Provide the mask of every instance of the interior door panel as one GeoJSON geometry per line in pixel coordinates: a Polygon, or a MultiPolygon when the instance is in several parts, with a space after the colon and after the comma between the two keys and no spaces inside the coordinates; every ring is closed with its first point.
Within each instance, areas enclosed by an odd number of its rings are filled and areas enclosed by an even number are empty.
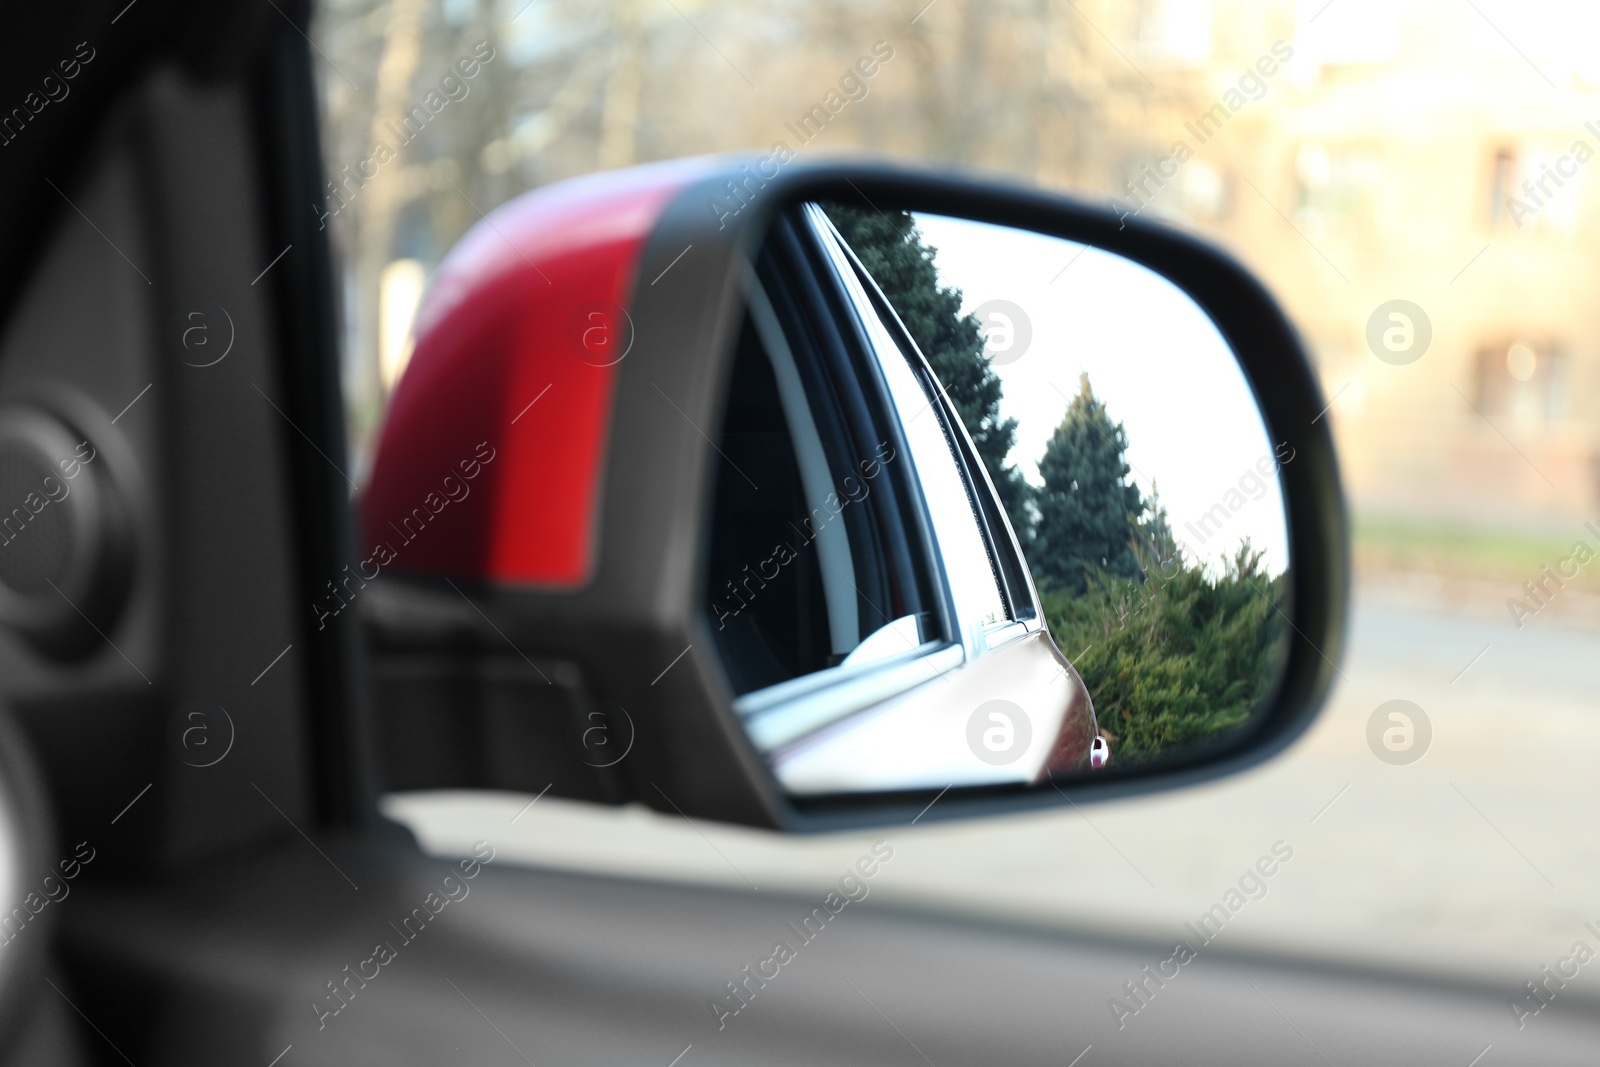
{"type": "Polygon", "coordinates": [[[266,1062],[293,1046],[282,1062],[300,1066],[464,1063],[659,1064],[1042,1064],[1466,1064],[1491,1045],[1496,1063],[1591,1064],[1600,1028],[1595,1000],[1569,990],[1518,1031],[1503,989],[1304,964],[1204,947],[1119,1030],[1107,1001],[1133,1002],[1122,986],[1172,954],[1171,945],[1096,939],[877,908],[869,899],[795,932],[822,899],[604,878],[487,864],[467,880],[455,860],[423,858],[410,848],[322,842],[325,859],[303,841],[272,852],[127,891],[86,893],[68,931],[69,956],[79,967],[116,975],[86,1010],[136,1063],[266,1062]],[[728,998],[727,984],[759,972],[780,939],[795,951],[737,1013],[720,1019],[711,1004],[728,998]],[[466,889],[427,922],[399,928],[451,875],[466,889]],[[348,1001],[330,997],[327,982],[350,981],[348,968],[378,977],[347,985],[348,1001]],[[395,949],[389,962],[366,965],[380,942],[395,949]],[[344,1005],[323,1017],[317,1003],[344,1005]]]}

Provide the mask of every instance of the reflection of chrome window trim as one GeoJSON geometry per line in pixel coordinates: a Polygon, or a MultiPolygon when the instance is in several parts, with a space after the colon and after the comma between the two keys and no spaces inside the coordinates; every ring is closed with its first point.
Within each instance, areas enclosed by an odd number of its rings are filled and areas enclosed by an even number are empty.
{"type": "Polygon", "coordinates": [[[1038,629],[1039,625],[1036,619],[1020,621],[1009,621],[987,627],[983,633],[986,649],[997,648],[1038,629]]]}
{"type": "Polygon", "coordinates": [[[851,667],[841,666],[807,674],[736,698],[733,704],[757,750],[764,752],[773,751],[820,728],[924,684],[962,665],[967,658],[959,645],[928,642],[894,658],[851,667]]]}

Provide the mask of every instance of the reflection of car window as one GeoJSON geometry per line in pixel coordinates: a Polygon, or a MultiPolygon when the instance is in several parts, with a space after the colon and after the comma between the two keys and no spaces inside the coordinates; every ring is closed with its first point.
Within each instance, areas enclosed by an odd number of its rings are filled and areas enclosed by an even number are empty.
{"type": "MultiPolygon", "coordinates": [[[[937,626],[923,611],[925,580],[906,579],[918,570],[896,517],[888,471],[897,455],[888,435],[875,436],[859,423],[864,401],[856,376],[831,373],[819,339],[803,326],[792,296],[752,280],[748,308],[735,356],[719,447],[723,459],[716,470],[710,550],[706,574],[709,622],[736,693],[745,693],[830,667],[854,666],[911,652],[932,636],[937,626]]],[[[762,272],[781,290],[778,266],[767,262],[762,272]]]]}
{"type": "Polygon", "coordinates": [[[904,431],[941,547],[941,559],[963,623],[988,627],[1031,614],[1031,593],[1026,611],[1011,615],[1002,593],[1002,571],[991,543],[984,537],[985,520],[978,487],[968,480],[957,439],[962,432],[937,394],[939,385],[886,306],[867,289],[870,283],[846,257],[841,239],[820,208],[810,207],[806,212],[855,308],[904,431]]]}
{"type": "MultiPolygon", "coordinates": [[[[920,418],[924,410],[936,413],[951,455],[963,474],[968,504],[984,534],[984,543],[995,596],[990,598],[991,585],[980,580],[973,585],[983,593],[979,608],[986,625],[1030,619],[1036,615],[1033,595],[1010,524],[996,504],[996,496],[967,433],[962,432],[958,416],[947,400],[938,395],[939,380],[916,352],[916,346],[901,327],[881,293],[867,291],[868,304],[861,311],[875,320],[870,330],[884,359],[907,361],[914,375],[920,376],[923,398],[913,419],[920,418]]],[[[871,279],[857,262],[855,266],[863,283],[871,279]]]]}

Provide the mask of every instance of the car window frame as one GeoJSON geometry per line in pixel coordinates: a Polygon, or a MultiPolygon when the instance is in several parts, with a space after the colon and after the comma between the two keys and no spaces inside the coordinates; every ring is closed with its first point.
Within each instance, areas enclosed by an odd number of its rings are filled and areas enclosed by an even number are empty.
{"type": "MultiPolygon", "coordinates": [[[[976,527],[987,556],[991,576],[1008,617],[979,627],[980,637],[972,651],[974,655],[1037,631],[1043,625],[1043,612],[1026,561],[1011,525],[998,506],[998,497],[968,433],[943,386],[891,304],[820,205],[812,204],[805,208],[817,239],[835,247],[851,273],[845,288],[858,291],[856,315],[874,317],[888,334],[896,350],[877,353],[877,359],[902,359],[910,368],[939,422],[967,494],[971,521],[976,527]]],[[[938,558],[942,568],[951,558],[942,552],[938,558]]],[[[943,517],[947,525],[959,521],[952,514],[943,517]]]]}
{"type": "MultiPolygon", "coordinates": [[[[895,439],[896,461],[913,487],[910,503],[923,529],[925,566],[946,616],[941,634],[901,654],[857,665],[841,664],[736,696],[733,705],[757,750],[770,756],[821,730],[930,683],[997,648],[1042,629],[1043,614],[1015,534],[999,509],[993,487],[949,398],[896,313],[818,205],[803,205],[793,217],[793,233],[807,246],[802,254],[826,289],[825,302],[844,310],[852,328],[841,332],[863,367],[862,384],[895,439]],[[907,424],[923,410],[931,410],[938,422],[950,462],[967,506],[931,508],[925,477],[907,440],[907,424]],[[953,546],[975,540],[985,554],[984,572],[1003,611],[1002,619],[979,619],[972,596],[960,593],[951,571],[953,546]],[[905,411],[886,378],[891,361],[898,361],[912,374],[926,403],[915,412],[905,411]]],[[[753,267],[746,272],[746,285],[761,286],[753,267]]]]}
{"type": "Polygon", "coordinates": [[[948,588],[920,482],[912,466],[901,417],[891,406],[857,310],[838,281],[822,247],[799,216],[776,220],[771,234],[790,279],[763,278],[755,264],[746,264],[744,284],[749,293],[758,290],[785,332],[790,349],[806,346],[786,333],[796,327],[795,317],[804,317],[808,328],[831,324],[834,336],[810,339],[825,348],[831,344],[842,351],[822,353],[823,358],[842,359],[864,411],[857,412],[857,421],[870,422],[895,452],[882,466],[887,498],[876,503],[879,513],[896,517],[899,535],[883,546],[888,556],[901,552],[908,558],[897,561],[919,587],[919,626],[926,639],[898,654],[824,668],[733,697],[733,707],[758,750],[772,753],[834,723],[933,680],[966,661],[966,647],[957,635],[955,605],[948,588]]]}

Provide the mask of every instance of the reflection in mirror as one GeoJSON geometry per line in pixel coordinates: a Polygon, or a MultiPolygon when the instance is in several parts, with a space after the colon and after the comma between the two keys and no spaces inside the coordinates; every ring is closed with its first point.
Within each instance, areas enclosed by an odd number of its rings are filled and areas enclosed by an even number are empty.
{"type": "Polygon", "coordinates": [[[1269,439],[1236,359],[1213,323],[1187,295],[1153,271],[1107,251],[1022,230],[865,205],[806,205],[779,218],[747,280],[747,307],[721,432],[707,572],[708,618],[749,735],[791,794],[810,795],[1031,782],[1188,760],[1238,734],[1273,689],[1285,650],[1288,544],[1279,473],[1294,451],[1269,439]]]}

